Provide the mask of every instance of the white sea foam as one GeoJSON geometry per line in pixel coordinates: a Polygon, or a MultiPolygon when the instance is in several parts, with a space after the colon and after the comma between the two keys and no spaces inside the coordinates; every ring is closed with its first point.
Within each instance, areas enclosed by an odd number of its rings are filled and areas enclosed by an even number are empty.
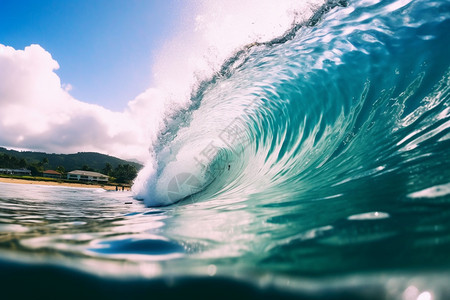
{"type": "Polygon", "coordinates": [[[407,197],[412,198],[429,198],[442,197],[447,195],[450,194],[450,183],[445,183],[447,184],[438,185],[428,188],[415,192],[408,194],[407,197]]]}

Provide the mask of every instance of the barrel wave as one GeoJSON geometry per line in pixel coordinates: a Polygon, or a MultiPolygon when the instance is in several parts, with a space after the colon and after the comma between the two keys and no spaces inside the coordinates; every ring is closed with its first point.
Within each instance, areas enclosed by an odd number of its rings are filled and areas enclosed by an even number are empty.
{"type": "Polygon", "coordinates": [[[252,43],[234,54],[210,80],[202,82],[192,94],[190,106],[171,117],[155,146],[156,163],[142,172],[135,183],[134,192],[150,206],[168,205],[187,198],[193,201],[206,201],[211,198],[238,199],[242,201],[254,198],[269,202],[299,202],[309,199],[346,196],[360,192],[371,198],[387,197],[398,198],[413,197],[418,190],[429,191],[429,196],[434,197],[433,191],[449,190],[449,129],[449,58],[446,48],[449,43],[450,4],[446,1],[352,1],[327,3],[306,23],[296,25],[284,36],[265,43],[252,43]]]}

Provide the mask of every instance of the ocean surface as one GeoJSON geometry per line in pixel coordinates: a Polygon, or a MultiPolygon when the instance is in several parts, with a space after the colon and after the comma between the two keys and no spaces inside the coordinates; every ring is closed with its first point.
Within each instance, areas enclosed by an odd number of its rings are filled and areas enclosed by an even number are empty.
{"type": "Polygon", "coordinates": [[[167,116],[165,125],[153,147],[153,161],[140,172],[131,192],[28,185],[0,184],[0,294],[15,298],[27,295],[78,297],[140,298],[161,297],[353,299],[450,299],[450,293],[450,38],[450,0],[409,0],[387,1],[356,0],[352,1],[331,1],[319,8],[306,23],[296,24],[284,35],[270,41],[250,43],[224,61],[221,69],[194,89],[188,106],[167,116]]]}

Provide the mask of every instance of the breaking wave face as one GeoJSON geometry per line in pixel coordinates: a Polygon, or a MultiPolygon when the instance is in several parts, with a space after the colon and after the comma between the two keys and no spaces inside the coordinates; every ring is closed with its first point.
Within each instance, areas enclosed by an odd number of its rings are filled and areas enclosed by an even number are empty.
{"type": "Polygon", "coordinates": [[[133,187],[136,196],[150,206],[168,205],[186,200],[200,202],[215,200],[250,203],[254,201],[267,207],[275,205],[282,209],[301,205],[311,200],[342,199],[336,210],[346,210],[378,203],[377,212],[369,216],[384,216],[395,203],[425,199],[441,202],[450,200],[450,113],[449,88],[450,76],[448,48],[450,40],[450,1],[415,0],[381,1],[360,0],[356,1],[331,1],[317,9],[306,22],[297,23],[281,37],[265,42],[250,43],[229,57],[216,73],[196,86],[186,107],[171,115],[154,146],[154,161],[148,164],[139,175],[133,187]]]}

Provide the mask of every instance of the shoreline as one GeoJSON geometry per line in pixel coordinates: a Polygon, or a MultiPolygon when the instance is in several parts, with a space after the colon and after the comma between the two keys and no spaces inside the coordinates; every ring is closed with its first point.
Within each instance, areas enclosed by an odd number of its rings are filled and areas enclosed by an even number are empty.
{"type": "MultiPolygon", "coordinates": [[[[6,183],[19,184],[43,185],[60,186],[72,187],[83,188],[101,188],[105,190],[112,191],[116,191],[116,186],[120,187],[117,189],[122,192],[122,189],[120,185],[107,185],[95,184],[75,183],[48,181],[32,180],[12,178],[0,177],[0,182],[6,183]]],[[[125,189],[126,190],[130,191],[130,187],[126,186],[125,189]]]]}

